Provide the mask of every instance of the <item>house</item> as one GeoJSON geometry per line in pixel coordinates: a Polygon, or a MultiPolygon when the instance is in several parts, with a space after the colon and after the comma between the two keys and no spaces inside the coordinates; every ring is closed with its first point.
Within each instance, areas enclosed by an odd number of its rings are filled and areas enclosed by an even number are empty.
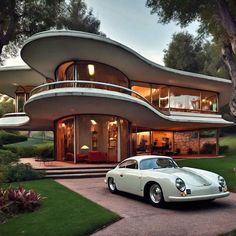
{"type": "Polygon", "coordinates": [[[0,128],[20,130],[49,130],[54,132],[56,159],[63,161],[117,162],[131,155],[154,154],[175,155],[210,154],[217,155],[219,150],[219,128],[233,125],[234,123],[224,120],[219,110],[229,102],[231,90],[231,81],[219,78],[176,70],[155,64],[124,45],[102,36],[77,31],[57,30],[38,33],[29,38],[25,43],[21,51],[21,56],[28,66],[0,67],[0,92],[16,98],[16,112],[12,114],[6,114],[0,121],[0,128]]]}

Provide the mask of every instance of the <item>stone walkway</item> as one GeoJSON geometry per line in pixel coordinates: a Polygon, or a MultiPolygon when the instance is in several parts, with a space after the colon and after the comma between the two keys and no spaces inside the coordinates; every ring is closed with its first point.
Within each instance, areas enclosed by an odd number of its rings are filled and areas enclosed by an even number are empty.
{"type": "Polygon", "coordinates": [[[68,179],[56,180],[60,183],[72,190],[79,193],[87,198],[120,215],[123,219],[93,234],[95,236],[126,236],[139,236],[137,235],[148,236],[188,235],[211,236],[230,231],[236,228],[236,194],[232,193],[229,198],[215,200],[213,203],[191,203],[171,204],[170,203],[166,209],[161,209],[155,208],[144,202],[142,198],[137,197],[127,194],[122,193],[116,194],[111,194],[103,181],[103,178],[92,178],[90,179],[68,179]]]}

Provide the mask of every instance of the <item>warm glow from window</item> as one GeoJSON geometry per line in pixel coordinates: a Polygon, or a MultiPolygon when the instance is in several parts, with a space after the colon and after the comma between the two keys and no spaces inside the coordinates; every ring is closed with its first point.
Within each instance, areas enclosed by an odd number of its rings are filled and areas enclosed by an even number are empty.
{"type": "Polygon", "coordinates": [[[62,123],[61,127],[64,128],[65,128],[66,124],[65,126],[65,123],[62,123]]]}
{"type": "Polygon", "coordinates": [[[88,71],[90,76],[93,76],[95,74],[95,70],[94,65],[90,64],[88,64],[88,71]]]}
{"type": "Polygon", "coordinates": [[[94,126],[95,125],[98,123],[94,120],[91,120],[91,122],[94,126]]]}

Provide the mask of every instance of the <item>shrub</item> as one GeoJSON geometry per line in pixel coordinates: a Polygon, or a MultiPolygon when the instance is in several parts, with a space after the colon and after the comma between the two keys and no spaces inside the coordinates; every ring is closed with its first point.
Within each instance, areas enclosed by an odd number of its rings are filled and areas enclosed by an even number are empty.
{"type": "Polygon", "coordinates": [[[54,152],[53,143],[49,142],[50,143],[34,144],[36,145],[26,146],[21,146],[11,145],[3,147],[7,150],[11,150],[10,151],[16,154],[20,157],[34,157],[36,156],[44,158],[53,158],[54,154],[54,152]]]}
{"type": "Polygon", "coordinates": [[[36,154],[36,147],[34,146],[19,146],[12,145],[3,147],[7,150],[11,150],[10,151],[16,154],[20,157],[34,157],[36,154]]]}
{"type": "Polygon", "coordinates": [[[204,143],[200,151],[201,154],[214,154],[216,151],[216,144],[206,143],[204,143]]]}
{"type": "Polygon", "coordinates": [[[0,188],[0,222],[4,222],[9,216],[16,214],[20,212],[30,211],[34,211],[36,208],[40,206],[41,202],[41,195],[31,190],[28,190],[28,191],[21,187],[15,188],[11,188],[11,187],[7,189],[0,188]]]}
{"type": "Polygon", "coordinates": [[[0,165],[6,165],[17,162],[19,159],[16,154],[8,150],[4,150],[0,149],[0,165]]]}
{"type": "Polygon", "coordinates": [[[36,154],[37,156],[42,158],[43,159],[53,159],[54,157],[54,147],[53,143],[46,143],[44,144],[38,144],[36,147],[36,154]]]}
{"type": "Polygon", "coordinates": [[[225,145],[224,146],[220,146],[219,148],[219,152],[220,154],[224,154],[229,152],[229,146],[225,145]]]}
{"type": "Polygon", "coordinates": [[[14,143],[23,142],[27,140],[27,137],[23,135],[18,134],[10,132],[8,132],[1,130],[0,133],[0,144],[4,145],[6,144],[10,144],[14,143]]]}
{"type": "Polygon", "coordinates": [[[16,182],[30,180],[38,179],[43,177],[44,173],[43,171],[34,170],[30,164],[16,163],[18,164],[14,165],[8,166],[4,173],[3,182],[16,182]]]}

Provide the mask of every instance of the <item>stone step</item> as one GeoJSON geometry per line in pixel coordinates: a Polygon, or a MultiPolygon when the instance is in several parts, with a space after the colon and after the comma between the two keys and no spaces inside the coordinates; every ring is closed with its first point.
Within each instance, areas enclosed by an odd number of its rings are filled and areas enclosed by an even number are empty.
{"type": "Polygon", "coordinates": [[[116,165],[102,165],[86,166],[77,166],[61,167],[47,167],[46,165],[42,168],[34,168],[37,170],[47,170],[45,171],[50,170],[76,170],[93,169],[112,169],[116,167],[116,165]]]}
{"type": "Polygon", "coordinates": [[[47,175],[43,177],[45,178],[61,179],[67,179],[82,178],[92,178],[105,177],[106,175],[105,171],[104,173],[91,173],[75,174],[67,174],[51,175],[47,175]]]}
{"type": "Polygon", "coordinates": [[[45,170],[47,176],[52,175],[60,175],[77,174],[81,174],[98,173],[106,173],[110,170],[112,169],[104,169],[73,169],[69,170],[71,169],[63,170],[45,170]]]}

